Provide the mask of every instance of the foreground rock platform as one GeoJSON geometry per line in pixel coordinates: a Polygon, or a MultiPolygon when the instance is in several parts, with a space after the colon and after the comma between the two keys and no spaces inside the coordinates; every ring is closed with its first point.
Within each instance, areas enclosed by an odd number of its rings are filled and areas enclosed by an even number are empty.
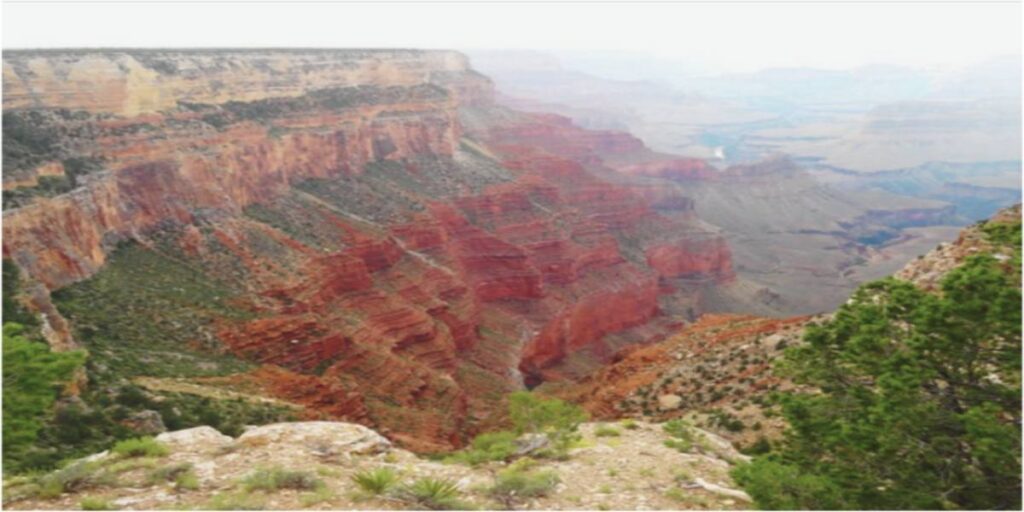
{"type": "MultiPolygon", "coordinates": [[[[123,510],[172,510],[217,508],[227,504],[237,507],[269,509],[370,510],[407,509],[408,504],[389,498],[360,498],[352,474],[385,467],[394,470],[403,484],[424,477],[445,478],[457,483],[461,500],[477,508],[492,509],[501,507],[486,496],[484,489],[493,483],[493,474],[508,465],[499,462],[476,467],[425,459],[395,446],[372,430],[356,424],[336,422],[296,422],[253,427],[237,438],[225,436],[207,426],[162,434],[157,439],[171,450],[164,458],[123,459],[106,452],[87,458],[94,464],[114,470],[119,462],[136,461],[133,467],[117,474],[116,481],[47,499],[17,499],[27,490],[16,482],[7,482],[4,508],[21,510],[40,509],[79,509],[84,499],[98,500],[123,510]],[[323,482],[321,491],[243,491],[242,480],[253,472],[269,468],[305,472],[323,482]],[[173,482],[150,483],[149,477],[155,470],[189,464],[198,482],[194,490],[176,489],[173,482]]],[[[631,422],[627,423],[588,423],[581,426],[582,439],[565,460],[538,459],[535,468],[554,472],[561,481],[548,497],[529,500],[519,508],[568,510],[579,509],[650,510],[683,509],[741,509],[750,507],[745,494],[737,489],[727,474],[735,463],[747,459],[722,438],[695,428],[696,448],[686,454],[663,445],[668,438],[659,424],[631,422]]]]}

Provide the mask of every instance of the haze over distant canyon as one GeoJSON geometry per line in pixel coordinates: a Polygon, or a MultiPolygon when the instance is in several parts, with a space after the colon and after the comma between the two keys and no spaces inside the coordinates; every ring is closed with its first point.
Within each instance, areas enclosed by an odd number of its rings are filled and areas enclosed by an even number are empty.
{"type": "Polygon", "coordinates": [[[703,159],[710,169],[688,174],[664,168],[617,165],[617,169],[652,186],[685,190],[701,218],[721,228],[730,242],[738,275],[779,297],[774,306],[783,313],[823,312],[841,302],[856,283],[890,274],[909,260],[956,233],[956,227],[990,216],[997,209],[1020,200],[1021,139],[1020,56],[999,57],[944,70],[881,65],[842,70],[775,68],[749,73],[708,74],[674,61],[635,53],[500,51],[469,51],[473,65],[496,81],[499,102],[524,110],[560,113],[585,128],[628,130],[657,152],[703,159]],[[726,176],[759,174],[738,186],[726,176]]]}

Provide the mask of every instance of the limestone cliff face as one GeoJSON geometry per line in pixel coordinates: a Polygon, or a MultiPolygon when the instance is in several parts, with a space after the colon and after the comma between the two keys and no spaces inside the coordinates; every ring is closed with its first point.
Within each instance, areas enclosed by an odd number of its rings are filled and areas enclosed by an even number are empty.
{"type": "MultiPolygon", "coordinates": [[[[557,116],[524,114],[495,107],[489,79],[469,70],[464,57],[450,51],[136,51],[7,52],[4,57],[5,197],[3,250],[43,291],[33,302],[56,325],[66,325],[44,292],[86,289],[104,301],[133,291],[91,284],[110,275],[139,275],[130,258],[115,258],[128,245],[186,266],[199,280],[217,285],[204,325],[165,320],[171,309],[196,307],[172,294],[182,288],[171,282],[168,301],[104,314],[153,319],[155,329],[180,330],[181,350],[226,352],[262,367],[250,372],[207,379],[205,385],[242,386],[304,406],[308,417],[342,418],[372,425],[411,448],[432,451],[458,445],[495,411],[494,395],[532,383],[574,375],[608,360],[622,344],[656,340],[678,325],[675,315],[699,306],[702,289],[733,279],[729,247],[718,233],[695,219],[690,199],[598,177],[612,172],[603,162],[647,151],[640,141],[624,133],[586,131],[557,116]],[[677,213],[669,217],[656,212],[653,203],[677,213]]],[[[65,307],[72,328],[57,329],[66,338],[75,332],[87,346],[108,318],[65,307]]]]}
{"type": "Polygon", "coordinates": [[[3,69],[4,109],[37,107],[70,109],[129,116],[159,112],[174,108],[181,102],[204,103],[246,102],[275,97],[296,97],[316,89],[367,85],[409,86],[430,82],[433,76],[445,81],[468,70],[467,58],[455,52],[406,50],[277,50],[73,50],[5,52],[3,69]]]}

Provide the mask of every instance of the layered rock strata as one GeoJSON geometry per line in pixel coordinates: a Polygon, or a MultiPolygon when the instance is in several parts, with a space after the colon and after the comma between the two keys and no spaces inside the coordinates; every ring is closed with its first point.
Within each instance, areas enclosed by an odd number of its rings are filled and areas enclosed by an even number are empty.
{"type": "Polygon", "coordinates": [[[699,308],[702,290],[733,280],[730,251],[721,236],[689,213],[666,218],[651,207],[658,201],[692,211],[688,198],[652,196],[649,190],[604,181],[605,160],[647,151],[640,141],[624,133],[586,131],[557,116],[520,114],[493,105],[490,81],[469,69],[464,58],[452,52],[380,51],[252,51],[11,52],[4,60],[5,168],[4,254],[45,290],[59,291],[55,308],[38,308],[59,325],[63,311],[74,329],[63,329],[63,342],[107,347],[97,357],[169,348],[195,354],[226,354],[258,366],[246,373],[206,378],[207,385],[243,386],[305,407],[309,417],[342,418],[371,425],[414,450],[433,451],[457,446],[493,416],[496,394],[549,380],[585,374],[625,345],[654,341],[679,325],[674,307],[699,308]],[[116,278],[129,278],[159,300],[122,313],[171,341],[135,337],[103,326],[112,322],[70,302],[80,295],[110,302],[133,290],[101,285],[116,278]],[[139,259],[149,255],[178,269],[179,281],[147,280],[139,259]]]}

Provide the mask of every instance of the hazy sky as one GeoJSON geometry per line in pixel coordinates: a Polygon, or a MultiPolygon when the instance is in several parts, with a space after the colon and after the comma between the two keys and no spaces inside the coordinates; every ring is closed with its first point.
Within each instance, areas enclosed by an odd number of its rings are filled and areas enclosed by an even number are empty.
{"type": "Polygon", "coordinates": [[[693,63],[711,71],[749,71],[766,67],[799,66],[842,68],[871,63],[907,64],[921,66],[960,66],[998,55],[1021,53],[1021,3],[975,1],[935,3],[904,1],[857,4],[846,1],[810,5],[804,1],[665,4],[661,2],[582,4],[571,2],[513,4],[502,2],[483,5],[460,2],[264,2],[250,5],[236,2],[150,2],[143,6],[115,1],[100,3],[78,2],[39,3],[3,2],[3,47],[191,47],[258,46],[385,47],[639,51],[693,63]]]}

